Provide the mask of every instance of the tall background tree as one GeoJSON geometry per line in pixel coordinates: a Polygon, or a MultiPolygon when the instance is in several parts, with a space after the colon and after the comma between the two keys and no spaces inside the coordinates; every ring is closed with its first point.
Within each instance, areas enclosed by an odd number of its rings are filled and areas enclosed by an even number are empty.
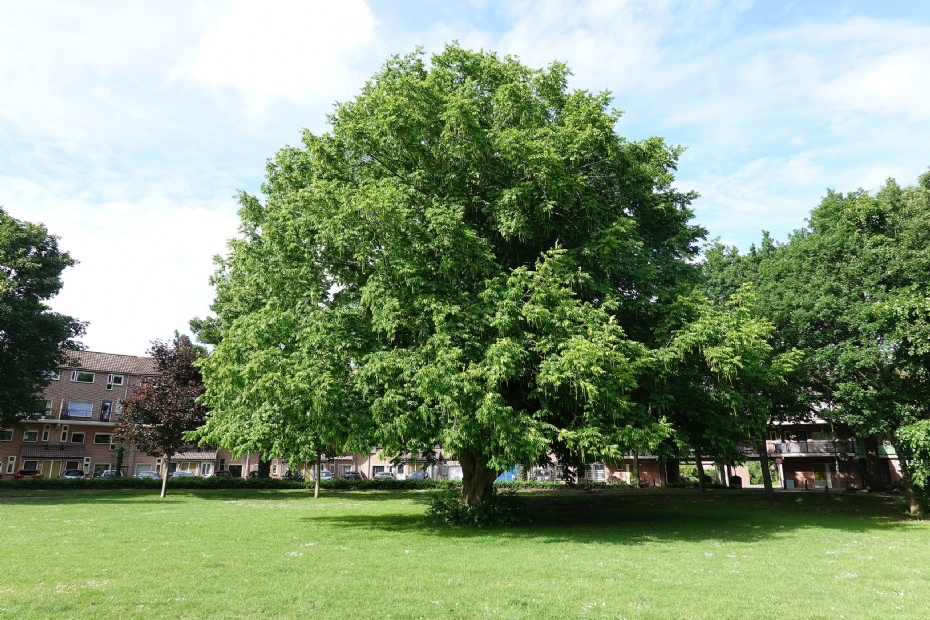
{"type": "Polygon", "coordinates": [[[58,237],[49,234],[45,226],[15,219],[0,208],[0,369],[0,424],[15,424],[25,417],[44,412],[39,396],[50,380],[48,373],[66,365],[69,360],[67,351],[82,348],[77,339],[84,333],[86,325],[70,317],[54,312],[44,303],[58,293],[62,286],[61,273],[76,262],[58,247],[58,237]]]}
{"type": "MultiPolygon", "coordinates": [[[[268,165],[264,202],[241,195],[242,238],[233,241],[214,279],[216,316],[192,324],[201,336],[218,344],[203,366],[210,413],[205,437],[233,442],[258,440],[271,449],[275,435],[254,428],[294,427],[323,444],[382,446],[389,455],[423,451],[437,445],[460,460],[464,472],[463,501],[482,502],[499,472],[554,450],[578,460],[622,455],[639,430],[660,437],[668,425],[633,393],[657,343],[656,329],[680,294],[691,292],[699,274],[694,262],[704,230],[690,223],[692,195],[673,189],[673,174],[681,151],[656,138],[631,143],[613,131],[620,112],[610,111],[610,94],[567,90],[568,69],[557,63],[544,70],[532,70],[513,58],[449,47],[426,63],[421,54],[392,58],[352,101],[339,105],[330,118],[331,132],[318,136],[305,131],[302,148],[283,148],[268,165]]],[[[287,441],[302,442],[300,431],[287,441]]]]}
{"type": "MultiPolygon", "coordinates": [[[[656,352],[661,365],[654,374],[654,405],[666,415],[674,431],[670,438],[674,448],[671,452],[682,458],[690,455],[694,457],[701,492],[705,490],[706,481],[702,461],[708,457],[719,463],[730,464],[745,461],[745,455],[738,449],[745,444],[757,445],[765,474],[768,474],[764,440],[774,404],[773,395],[779,394],[802,357],[802,352],[794,349],[778,353],[772,343],[775,327],[762,313],[757,292],[746,282],[720,304],[697,291],[679,301],[683,315],[671,324],[679,326],[670,333],[669,344],[656,352]]],[[[770,500],[774,494],[770,478],[765,488],[770,500]]]]}
{"type": "MultiPolygon", "coordinates": [[[[929,333],[927,284],[930,280],[930,172],[914,186],[903,188],[891,179],[875,195],[862,190],[845,194],[831,191],[811,214],[808,227],[797,230],[785,244],[775,244],[765,237],[761,248],[741,257],[735,251],[717,248],[718,270],[710,286],[722,291],[743,281],[754,281],[764,300],[764,311],[777,328],[777,347],[797,347],[805,353],[795,377],[800,377],[791,395],[782,400],[786,411],[801,412],[805,407],[865,438],[868,486],[876,491],[884,487],[880,454],[884,440],[897,444],[907,483],[927,486],[928,435],[922,432],[930,418],[928,337],[929,333]]],[[[918,508],[913,493],[911,510],[918,508]]]]}
{"type": "Polygon", "coordinates": [[[165,497],[167,480],[172,457],[187,444],[186,433],[196,430],[203,424],[208,408],[197,400],[205,392],[200,369],[195,363],[207,353],[202,347],[192,344],[187,336],[177,335],[172,342],[153,341],[149,354],[154,358],[156,376],[145,380],[141,384],[134,386],[127,397],[121,401],[122,413],[113,435],[119,440],[135,444],[138,449],[152,456],[166,458],[163,467],[161,496],[165,497]]]}

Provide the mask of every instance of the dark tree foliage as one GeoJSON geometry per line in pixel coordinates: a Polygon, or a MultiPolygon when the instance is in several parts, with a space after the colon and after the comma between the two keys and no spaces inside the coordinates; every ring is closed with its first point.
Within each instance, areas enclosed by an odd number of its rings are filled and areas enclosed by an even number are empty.
{"type": "Polygon", "coordinates": [[[126,399],[121,401],[122,413],[113,435],[119,440],[135,444],[138,449],[152,456],[164,456],[166,460],[163,472],[162,496],[165,496],[165,484],[172,456],[189,443],[184,435],[203,425],[208,408],[197,400],[205,392],[201,372],[196,363],[205,353],[203,348],[192,344],[188,336],[180,335],[171,342],[153,341],[149,354],[153,356],[157,375],[132,388],[126,399]]]}
{"type": "Polygon", "coordinates": [[[58,237],[49,234],[43,225],[17,220],[0,209],[0,370],[0,424],[9,425],[44,411],[39,395],[49,383],[49,372],[69,363],[68,351],[82,348],[76,339],[84,333],[86,325],[68,316],[52,312],[44,302],[56,295],[62,287],[61,272],[76,263],[69,254],[58,249],[58,237]]]}

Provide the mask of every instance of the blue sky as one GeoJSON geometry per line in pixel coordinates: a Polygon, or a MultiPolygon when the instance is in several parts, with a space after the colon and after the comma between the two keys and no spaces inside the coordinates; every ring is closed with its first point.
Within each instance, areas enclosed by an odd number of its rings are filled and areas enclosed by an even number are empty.
{"type": "Polygon", "coordinates": [[[419,45],[431,53],[448,41],[520,56],[527,64],[539,67],[561,59],[573,69],[571,87],[611,91],[624,115],[616,130],[632,140],[657,135],[688,148],[680,163],[677,186],[700,192],[695,217],[715,237],[746,250],[766,228],[781,240],[800,225],[827,190],[877,189],[890,176],[907,185],[930,166],[930,2],[605,2],[403,2],[347,0],[336,2],[25,2],[0,1],[0,205],[16,217],[45,223],[81,264],[65,272],[65,289],[52,303],[56,309],[91,322],[85,342],[92,350],[142,354],[151,339],[185,329],[189,317],[206,314],[213,294],[208,284],[213,254],[222,253],[237,227],[235,192],[258,192],[267,158],[283,145],[298,143],[301,130],[323,131],[333,101],[350,99],[390,54],[410,52],[419,45]]]}

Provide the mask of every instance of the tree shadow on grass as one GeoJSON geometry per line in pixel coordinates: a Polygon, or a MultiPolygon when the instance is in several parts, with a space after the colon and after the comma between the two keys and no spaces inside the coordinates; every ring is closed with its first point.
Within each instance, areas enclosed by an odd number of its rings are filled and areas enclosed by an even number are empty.
{"type": "Polygon", "coordinates": [[[469,527],[437,528],[430,525],[422,515],[399,514],[325,514],[300,517],[300,521],[361,530],[377,530],[394,533],[412,532],[443,538],[501,538],[542,540],[546,542],[605,543],[632,545],[678,541],[713,540],[723,542],[752,543],[776,538],[797,530],[817,528],[853,533],[885,532],[909,527],[909,520],[901,515],[899,498],[851,495],[783,495],[777,503],[766,502],[760,493],[727,491],[704,494],[693,492],[642,492],[593,494],[567,491],[523,494],[523,499],[532,518],[531,522],[517,526],[490,528],[469,527]]]}

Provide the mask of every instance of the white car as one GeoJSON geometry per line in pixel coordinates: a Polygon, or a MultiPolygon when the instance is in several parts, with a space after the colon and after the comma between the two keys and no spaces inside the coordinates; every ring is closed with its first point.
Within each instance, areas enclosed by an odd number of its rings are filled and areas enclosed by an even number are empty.
{"type": "Polygon", "coordinates": [[[157,472],[153,470],[149,470],[147,471],[141,471],[137,473],[136,477],[143,479],[160,479],[161,475],[157,472]]]}
{"type": "Polygon", "coordinates": [[[332,480],[334,476],[332,472],[328,470],[322,470],[320,473],[320,480],[332,480]]]}
{"type": "Polygon", "coordinates": [[[372,479],[392,479],[395,477],[393,472],[387,471],[382,471],[374,474],[372,479]]]}
{"type": "Polygon", "coordinates": [[[194,474],[192,472],[184,470],[176,470],[172,475],[173,478],[192,477],[193,477],[194,474]]]}

